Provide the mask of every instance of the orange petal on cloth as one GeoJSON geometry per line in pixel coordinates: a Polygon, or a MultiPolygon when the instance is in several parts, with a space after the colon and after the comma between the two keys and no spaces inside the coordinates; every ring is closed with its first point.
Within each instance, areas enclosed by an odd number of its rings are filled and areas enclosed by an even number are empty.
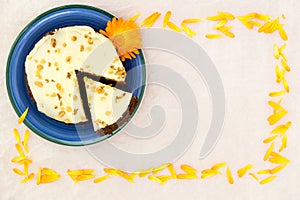
{"type": "Polygon", "coordinates": [[[188,165],[184,164],[182,166],[181,164],[181,169],[185,172],[190,175],[196,175],[197,174],[197,170],[194,168],[188,165]]]}
{"type": "Polygon", "coordinates": [[[172,13],[170,12],[172,11],[167,11],[167,12],[164,17],[163,24],[163,28],[166,28],[167,24],[168,23],[172,13]]]}
{"type": "Polygon", "coordinates": [[[220,34],[206,34],[205,37],[209,39],[218,39],[224,37],[220,34]]]}
{"type": "Polygon", "coordinates": [[[94,183],[98,183],[102,182],[110,177],[109,175],[104,175],[106,176],[99,177],[95,179],[94,178],[94,183]]]}
{"type": "Polygon", "coordinates": [[[227,179],[230,184],[233,184],[234,183],[234,179],[233,179],[231,171],[229,167],[227,167],[226,172],[227,179]]]}
{"type": "Polygon", "coordinates": [[[268,160],[270,156],[271,152],[273,152],[274,147],[274,143],[273,141],[267,150],[264,157],[264,161],[268,160]]]}
{"type": "Polygon", "coordinates": [[[29,108],[27,107],[25,111],[23,113],[19,118],[18,120],[18,124],[24,123],[23,122],[25,119],[28,113],[29,108]]]}
{"type": "Polygon", "coordinates": [[[269,117],[268,118],[269,123],[270,125],[274,125],[275,124],[285,116],[288,112],[286,111],[280,111],[282,112],[278,112],[274,114],[273,114],[269,117]]]}
{"type": "Polygon", "coordinates": [[[237,172],[238,176],[241,178],[242,177],[250,170],[254,167],[252,164],[249,164],[245,166],[246,167],[240,168],[237,172]]]}
{"type": "Polygon", "coordinates": [[[167,24],[168,27],[174,31],[179,32],[181,32],[181,29],[176,25],[172,22],[169,21],[167,24]]]}
{"type": "Polygon", "coordinates": [[[272,176],[267,178],[266,178],[260,181],[260,184],[266,184],[272,181],[276,178],[278,178],[276,176],[272,176]]]}

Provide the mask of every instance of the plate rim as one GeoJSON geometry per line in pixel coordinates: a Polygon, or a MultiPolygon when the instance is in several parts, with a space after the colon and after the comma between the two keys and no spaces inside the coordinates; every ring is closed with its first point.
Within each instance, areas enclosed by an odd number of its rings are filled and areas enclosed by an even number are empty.
{"type": "MultiPolygon", "coordinates": [[[[101,13],[111,18],[116,17],[109,12],[99,8],[87,5],[81,4],[72,4],[68,5],[65,5],[53,8],[44,12],[37,16],[28,23],[20,32],[15,39],[11,47],[10,48],[9,53],[6,64],[6,87],[10,102],[12,106],[18,117],[20,117],[23,112],[18,107],[12,94],[12,89],[10,85],[10,68],[12,57],[16,47],[19,42],[21,38],[27,30],[29,28],[36,22],[42,18],[54,12],[62,10],[76,8],[80,8],[84,9],[91,10],[101,13]]],[[[25,119],[23,123],[32,131],[39,136],[47,140],[56,144],[67,146],[76,147],[91,145],[98,143],[107,139],[115,135],[123,129],[135,115],[138,110],[143,99],[146,87],[146,64],[144,54],[142,49],[139,49],[140,54],[139,55],[142,66],[142,84],[141,91],[139,96],[140,98],[138,103],[132,114],[130,116],[128,120],[123,124],[117,128],[115,133],[104,136],[98,137],[101,139],[96,140],[92,140],[87,142],[81,141],[83,140],[77,141],[68,141],[50,137],[38,130],[25,119]]]]}

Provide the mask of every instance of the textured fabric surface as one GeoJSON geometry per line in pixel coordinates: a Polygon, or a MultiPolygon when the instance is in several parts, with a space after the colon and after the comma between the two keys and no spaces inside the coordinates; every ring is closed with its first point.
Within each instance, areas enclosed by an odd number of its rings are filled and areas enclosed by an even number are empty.
{"type": "MultiPolygon", "coordinates": [[[[0,199],[118,199],[207,199],[250,200],[285,199],[294,200],[299,199],[300,164],[299,160],[300,146],[299,124],[300,114],[299,99],[300,90],[298,60],[299,28],[300,2],[293,0],[286,1],[234,0],[192,0],[154,1],[142,0],[138,1],[120,0],[107,1],[99,0],[84,1],[56,0],[46,1],[28,0],[1,0],[0,15],[1,28],[0,33],[0,108],[1,112],[0,137],[0,199]],[[227,38],[216,40],[205,39],[205,33],[213,33],[212,28],[216,23],[205,21],[189,26],[198,34],[192,39],[203,48],[215,64],[224,84],[226,99],[226,117],[220,140],[211,154],[203,160],[198,159],[201,147],[208,129],[212,114],[210,97],[203,79],[193,72],[193,68],[179,57],[157,50],[146,50],[145,55],[148,63],[157,63],[172,68],[186,79],[196,96],[199,108],[199,124],[196,137],[187,151],[174,163],[176,171],[180,171],[180,164],[187,163],[200,171],[218,162],[226,161],[234,172],[235,185],[228,184],[225,177],[219,176],[208,179],[170,181],[164,186],[138,177],[133,185],[120,178],[114,177],[96,185],[89,181],[76,184],[66,175],[66,169],[94,168],[99,176],[104,174],[105,163],[100,163],[83,148],[74,148],[57,145],[49,142],[32,133],[29,141],[30,155],[34,161],[29,170],[36,173],[39,166],[52,168],[61,174],[62,178],[55,183],[37,186],[34,181],[24,184],[20,184],[21,177],[14,174],[11,169],[17,166],[9,161],[17,154],[14,148],[15,141],[11,130],[17,126],[21,133],[27,129],[24,125],[17,125],[18,118],[11,105],[7,93],[5,81],[6,60],[11,46],[19,33],[33,18],[45,11],[66,4],[87,4],[109,11],[115,15],[127,18],[141,12],[139,23],[150,14],[157,11],[163,14],[170,9],[173,13],[170,21],[178,24],[185,18],[205,17],[215,15],[217,11],[226,11],[240,16],[254,11],[277,17],[283,13],[287,16],[283,22],[289,38],[285,52],[292,70],[287,76],[292,91],[281,104],[289,110],[288,119],[294,123],[288,133],[288,146],[284,153],[292,162],[287,168],[279,173],[279,177],[272,183],[262,186],[249,177],[237,179],[236,170],[251,162],[257,170],[273,167],[268,163],[262,162],[267,146],[261,143],[271,129],[266,119],[272,111],[267,104],[269,92],[280,88],[275,82],[275,60],[272,53],[274,43],[283,44],[277,34],[267,35],[248,30],[237,20],[230,22],[236,35],[234,39],[227,38]]],[[[148,85],[143,102],[133,121],[139,126],[145,126],[151,122],[149,115],[151,108],[155,105],[161,105],[168,110],[164,129],[161,133],[147,140],[132,139],[123,132],[111,138],[108,142],[125,151],[136,153],[154,152],[171,143],[180,124],[180,105],[172,93],[157,85],[148,85]]],[[[159,70],[148,74],[148,80],[152,79],[159,70]]],[[[162,16],[154,26],[161,27],[162,16]]]]}

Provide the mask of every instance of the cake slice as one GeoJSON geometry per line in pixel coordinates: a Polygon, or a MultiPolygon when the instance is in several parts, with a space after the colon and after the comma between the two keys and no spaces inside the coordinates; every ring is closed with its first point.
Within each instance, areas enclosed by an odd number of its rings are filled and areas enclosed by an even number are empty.
{"type": "Polygon", "coordinates": [[[91,116],[91,120],[95,131],[101,135],[110,134],[121,125],[128,121],[137,104],[138,100],[132,93],[126,92],[111,86],[103,84],[86,77],[84,77],[84,82],[86,89],[87,101],[89,109],[91,116]]]}

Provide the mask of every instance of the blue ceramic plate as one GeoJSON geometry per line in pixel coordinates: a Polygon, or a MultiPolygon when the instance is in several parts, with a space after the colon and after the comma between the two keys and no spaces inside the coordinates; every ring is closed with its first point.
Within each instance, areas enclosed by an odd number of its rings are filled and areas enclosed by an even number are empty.
{"type": "MultiPolygon", "coordinates": [[[[113,15],[100,9],[88,6],[80,5],[70,5],[56,8],[43,13],[27,25],[19,35],[13,45],[10,52],[7,63],[6,76],[6,80],[7,88],[10,100],[16,112],[20,116],[28,106],[29,112],[24,122],[28,128],[40,136],[50,141],[60,144],[71,146],[78,146],[87,145],[99,142],[119,132],[125,124],[122,125],[110,135],[106,136],[100,136],[95,133],[91,125],[88,125],[83,128],[82,126],[69,125],[59,122],[48,117],[44,114],[38,111],[34,103],[29,96],[26,87],[24,73],[24,65],[26,57],[38,41],[47,33],[55,29],[68,26],[81,25],[88,25],[96,30],[105,29],[108,20],[112,19],[113,15]]],[[[123,63],[127,71],[132,70],[126,81],[131,88],[136,88],[133,93],[141,102],[144,93],[145,81],[145,64],[142,50],[135,60],[127,60],[123,63]]],[[[134,115],[139,106],[138,104],[131,117],[134,115]]]]}

